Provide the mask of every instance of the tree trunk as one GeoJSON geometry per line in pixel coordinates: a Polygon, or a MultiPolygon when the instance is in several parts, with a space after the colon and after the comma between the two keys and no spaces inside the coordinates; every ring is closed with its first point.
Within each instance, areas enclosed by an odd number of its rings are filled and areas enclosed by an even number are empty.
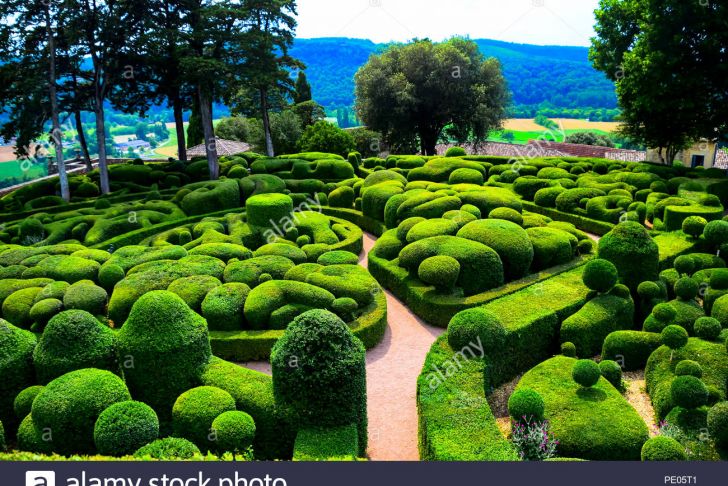
{"type": "Polygon", "coordinates": [[[97,94],[96,99],[95,113],[96,117],[96,134],[98,145],[98,163],[100,175],[100,184],[102,194],[108,194],[110,191],[108,169],[107,161],[105,125],[103,101],[97,94]]]}
{"type": "Polygon", "coordinates": [[[212,116],[212,103],[204,89],[198,86],[198,94],[200,102],[200,115],[204,134],[206,151],[210,180],[217,180],[219,176],[219,169],[212,116]]]}
{"type": "Polygon", "coordinates": [[[173,102],[173,108],[178,149],[178,159],[183,162],[187,162],[185,134],[182,102],[178,92],[174,97],[173,102]]]}
{"type": "Polygon", "coordinates": [[[437,140],[439,133],[424,130],[420,132],[421,146],[421,150],[423,155],[430,156],[436,155],[436,150],[437,140]]]}
{"type": "Polygon", "coordinates": [[[274,157],[274,148],[273,146],[270,128],[270,120],[268,111],[267,94],[267,90],[261,88],[260,92],[261,100],[261,112],[263,124],[265,139],[266,148],[266,152],[269,157],[274,157]]]}
{"type": "Polygon", "coordinates": [[[78,135],[83,157],[86,165],[86,167],[89,172],[93,170],[93,166],[91,162],[90,156],[84,130],[83,128],[80,110],[76,109],[74,112],[75,124],[78,135]]]}
{"type": "Polygon", "coordinates": [[[49,61],[49,93],[51,109],[52,129],[51,137],[55,146],[57,163],[61,189],[61,197],[66,201],[70,201],[70,192],[68,179],[65,166],[62,142],[62,131],[60,127],[58,112],[56,86],[55,46],[51,22],[50,9],[47,5],[45,12],[46,22],[46,29],[48,37],[49,61]]]}

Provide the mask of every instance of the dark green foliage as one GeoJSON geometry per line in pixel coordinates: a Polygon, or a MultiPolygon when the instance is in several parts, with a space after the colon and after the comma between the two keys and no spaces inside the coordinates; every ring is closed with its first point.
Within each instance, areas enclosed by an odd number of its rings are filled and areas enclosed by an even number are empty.
{"type": "Polygon", "coordinates": [[[217,278],[207,275],[194,275],[196,276],[185,277],[175,280],[169,286],[167,290],[177,295],[184,300],[191,309],[197,312],[201,312],[201,305],[207,294],[222,284],[217,278]]]}
{"type": "Polygon", "coordinates": [[[282,256],[271,255],[267,256],[254,257],[248,260],[234,262],[229,264],[225,269],[224,276],[225,283],[236,282],[247,284],[251,288],[257,286],[260,276],[264,273],[268,273],[275,279],[283,279],[286,273],[295,266],[292,260],[282,256]]]}
{"type": "Polygon", "coordinates": [[[694,324],[694,332],[697,337],[710,341],[717,340],[722,330],[721,323],[717,319],[710,317],[701,317],[696,320],[694,324]]]}
{"type": "Polygon", "coordinates": [[[341,426],[356,423],[358,428],[360,453],[366,452],[367,436],[365,352],[363,344],[353,335],[344,322],[332,313],[321,310],[312,310],[297,317],[288,327],[282,338],[275,345],[271,353],[271,361],[273,372],[273,386],[277,404],[288,410],[297,428],[314,426],[319,427],[341,426]]]}
{"type": "Polygon", "coordinates": [[[712,221],[707,224],[704,229],[703,235],[707,243],[716,248],[725,243],[728,243],[728,222],[721,220],[715,220],[717,221],[712,221]]]}
{"type": "Polygon", "coordinates": [[[706,386],[700,379],[693,376],[683,375],[675,378],[672,382],[670,389],[672,402],[677,406],[687,409],[693,409],[701,407],[707,403],[708,393],[706,386]]]}
{"type": "Polygon", "coordinates": [[[688,333],[683,327],[675,325],[669,325],[662,330],[661,334],[662,342],[672,350],[676,350],[681,348],[687,344],[688,340],[688,333]]]}
{"type": "Polygon", "coordinates": [[[341,298],[337,298],[331,305],[331,310],[345,322],[349,322],[353,320],[353,313],[357,310],[358,306],[357,302],[353,299],[348,297],[343,297],[341,298]]]}
{"type": "Polygon", "coordinates": [[[655,306],[650,314],[645,321],[644,326],[644,331],[655,333],[661,333],[666,327],[674,322],[677,316],[677,312],[674,306],[669,303],[660,303],[655,306]]]}
{"type": "Polygon", "coordinates": [[[699,238],[703,233],[708,222],[705,218],[698,216],[689,216],[682,222],[682,228],[683,232],[690,236],[694,238],[699,238]]]}
{"type": "Polygon", "coordinates": [[[135,398],[148,404],[156,411],[162,422],[169,420],[173,403],[181,393],[199,384],[201,374],[211,355],[207,326],[205,320],[190,309],[183,300],[171,292],[163,291],[153,291],[144,295],[135,303],[129,316],[118,334],[121,363],[127,383],[135,398]]]}
{"type": "Polygon", "coordinates": [[[237,180],[230,179],[226,180],[209,182],[191,192],[183,197],[180,206],[187,215],[194,215],[205,214],[226,209],[239,208],[241,199],[240,188],[237,180]]]}
{"type": "Polygon", "coordinates": [[[445,291],[451,291],[456,284],[460,274],[460,265],[457,260],[448,256],[442,255],[430,257],[422,261],[418,269],[418,277],[427,284],[433,285],[445,291]]]}
{"type": "Polygon", "coordinates": [[[657,436],[650,439],[644,443],[641,453],[641,461],[684,461],[688,459],[685,451],[685,447],[673,438],[664,436],[657,436]]]}
{"type": "Polygon", "coordinates": [[[95,450],[93,438],[94,432],[94,425],[100,414],[113,403],[131,400],[130,394],[121,378],[108,371],[89,368],[69,372],[53,380],[39,393],[32,405],[32,421],[37,430],[49,429],[52,433],[52,450],[60,454],[89,453],[95,450]]]}
{"type": "Polygon", "coordinates": [[[250,291],[250,287],[242,283],[227,283],[210,290],[205,297],[201,305],[202,316],[207,320],[209,330],[221,331],[242,329],[244,321],[243,311],[245,302],[250,291]]]}
{"type": "Polygon", "coordinates": [[[698,283],[691,278],[687,277],[679,279],[676,283],[674,287],[675,295],[679,298],[683,300],[689,300],[693,299],[698,295],[699,287],[698,283]]]}
{"type": "Polygon", "coordinates": [[[595,259],[590,261],[586,264],[583,276],[584,284],[590,289],[602,293],[607,292],[615,286],[618,280],[618,274],[617,269],[610,261],[602,259],[595,259]]]}
{"type": "Polygon", "coordinates": [[[675,269],[681,275],[686,275],[689,277],[693,274],[696,269],[696,262],[691,255],[683,255],[676,258],[673,265],[675,269]]]}
{"type": "Polygon", "coordinates": [[[328,309],[336,298],[331,292],[311,284],[303,282],[285,280],[273,280],[264,282],[251,290],[245,303],[244,310],[245,319],[249,327],[253,329],[285,329],[289,322],[299,314],[308,309],[328,309]]]}
{"type": "Polygon", "coordinates": [[[728,444],[728,402],[719,402],[708,411],[707,422],[709,433],[718,444],[724,447],[728,444]]]}
{"type": "Polygon", "coordinates": [[[24,451],[32,452],[38,454],[49,454],[53,453],[52,444],[49,436],[37,428],[33,422],[32,415],[30,413],[22,419],[17,434],[18,449],[24,451]]]}
{"type": "Polygon", "coordinates": [[[502,346],[504,345],[507,333],[496,314],[480,307],[463,311],[455,315],[448,326],[447,338],[449,346],[455,351],[469,352],[473,358],[480,352],[487,355],[502,351],[502,346]]]}
{"type": "Polygon", "coordinates": [[[157,439],[159,434],[159,423],[156,413],[146,404],[135,401],[127,401],[113,404],[100,414],[94,426],[94,443],[99,454],[113,456],[124,456],[132,454],[141,447],[157,439]]]}
{"type": "Polygon", "coordinates": [[[495,251],[481,243],[454,236],[438,236],[417,241],[406,246],[400,253],[399,264],[414,273],[422,261],[432,256],[445,255],[456,259],[460,264],[461,270],[457,285],[462,288],[466,295],[471,295],[500,286],[504,283],[503,265],[499,256],[495,251]]]}
{"type": "Polygon", "coordinates": [[[98,276],[99,283],[108,291],[113,290],[115,284],[122,280],[125,275],[124,269],[121,266],[113,264],[106,264],[99,269],[98,276]]]}
{"type": "Polygon", "coordinates": [[[39,381],[44,385],[55,378],[71,371],[86,368],[94,368],[108,370],[118,374],[120,370],[117,355],[117,339],[115,334],[112,330],[98,322],[96,318],[88,312],[80,310],[69,310],[60,313],[51,319],[39,340],[33,355],[34,363],[39,381]]]}
{"type": "Polygon", "coordinates": [[[611,360],[602,360],[599,364],[599,368],[602,376],[613,385],[616,389],[620,390],[623,388],[622,381],[622,369],[620,365],[616,362],[611,360]]]}
{"type": "Polygon", "coordinates": [[[703,371],[702,368],[698,362],[691,360],[681,360],[675,367],[674,372],[676,376],[693,376],[700,379],[703,375],[703,371]]]}
{"type": "Polygon", "coordinates": [[[159,460],[181,460],[190,459],[194,456],[200,454],[200,450],[191,442],[182,438],[169,437],[156,440],[140,448],[134,453],[134,457],[140,459],[148,457],[159,460]]]}
{"type": "Polygon", "coordinates": [[[2,379],[0,383],[0,420],[11,435],[16,426],[19,418],[15,417],[13,406],[16,395],[29,386],[35,384],[35,371],[33,367],[33,351],[36,345],[36,337],[31,333],[17,327],[0,318],[0,375],[2,379]]]}
{"type": "Polygon", "coordinates": [[[575,358],[577,357],[576,351],[576,347],[573,343],[569,342],[563,342],[560,347],[561,353],[563,356],[575,358]]]}
{"type": "Polygon", "coordinates": [[[620,224],[600,240],[598,247],[598,257],[611,261],[617,268],[621,283],[625,284],[632,290],[636,290],[641,282],[649,280],[657,280],[659,265],[659,252],[657,244],[653,241],[647,231],[642,225],[632,222],[626,222],[620,224]]]}
{"type": "Polygon", "coordinates": [[[19,226],[19,231],[18,235],[20,240],[20,243],[29,246],[35,243],[42,241],[45,235],[45,230],[43,224],[38,219],[32,218],[26,218],[19,226]]]}
{"type": "Polygon", "coordinates": [[[63,302],[57,299],[48,298],[50,299],[44,299],[36,302],[30,310],[29,316],[38,327],[39,329],[43,329],[51,318],[63,310],[63,302]]]}
{"type": "Polygon", "coordinates": [[[498,219],[477,220],[467,224],[457,232],[457,236],[482,243],[496,251],[503,264],[505,279],[510,280],[521,278],[527,274],[534,259],[534,246],[531,241],[530,234],[515,223],[498,219]]]}
{"type": "Polygon", "coordinates": [[[544,412],[545,406],[543,398],[536,392],[527,388],[520,388],[512,393],[508,401],[508,409],[511,419],[516,422],[521,422],[530,423],[531,421],[540,422],[544,421],[544,412]]]}
{"type": "MultiPolygon", "coordinates": [[[[302,151],[307,152],[329,152],[341,155],[346,155],[354,149],[354,139],[348,132],[329,122],[322,120],[306,128],[299,141],[299,146],[302,151]]],[[[348,177],[342,177],[343,180],[348,177]]]]}
{"type": "Polygon", "coordinates": [[[601,376],[601,371],[599,366],[593,360],[584,359],[576,362],[573,367],[572,372],[572,376],[575,382],[582,386],[582,387],[589,388],[596,384],[601,376]]]}
{"type": "Polygon", "coordinates": [[[216,447],[214,434],[211,430],[213,420],[222,413],[236,410],[235,400],[229,393],[219,388],[208,386],[201,386],[189,390],[181,394],[176,400],[172,409],[172,423],[175,435],[190,440],[202,450],[207,451],[216,447]]]}
{"type": "Polygon", "coordinates": [[[627,372],[644,368],[652,352],[659,348],[662,344],[661,336],[657,333],[626,330],[612,332],[605,338],[602,350],[602,358],[605,359],[618,361],[627,372]]]}
{"type": "Polygon", "coordinates": [[[282,194],[261,194],[249,198],[246,202],[246,212],[249,224],[255,226],[263,228],[269,228],[272,224],[281,225],[292,217],[293,207],[293,202],[289,196],[282,194]]]}
{"type": "Polygon", "coordinates": [[[256,429],[254,420],[249,414],[239,411],[226,411],[217,416],[213,421],[211,427],[211,433],[215,438],[214,450],[220,453],[230,452],[233,453],[242,453],[252,446],[255,437],[256,429]]]}

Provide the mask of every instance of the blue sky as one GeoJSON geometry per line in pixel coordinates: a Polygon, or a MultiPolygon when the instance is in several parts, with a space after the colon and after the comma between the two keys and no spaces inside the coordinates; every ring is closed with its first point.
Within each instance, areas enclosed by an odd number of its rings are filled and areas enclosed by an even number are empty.
{"type": "Polygon", "coordinates": [[[593,33],[594,12],[599,0],[298,0],[299,20],[297,35],[304,38],[323,37],[347,37],[371,39],[376,42],[404,41],[417,37],[428,37],[437,41],[456,35],[466,35],[472,38],[486,38],[513,42],[546,45],[564,45],[587,46],[593,33]]]}

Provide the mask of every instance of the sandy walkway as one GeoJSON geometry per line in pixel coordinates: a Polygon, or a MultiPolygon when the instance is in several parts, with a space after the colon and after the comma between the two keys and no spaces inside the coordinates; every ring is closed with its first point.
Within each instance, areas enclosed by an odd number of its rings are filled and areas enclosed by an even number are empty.
{"type": "MultiPolygon", "coordinates": [[[[431,326],[425,323],[408,310],[405,305],[387,291],[388,327],[381,343],[367,352],[367,374],[369,457],[373,460],[419,460],[417,439],[418,427],[416,400],[416,383],[427,353],[435,339],[443,333],[444,329],[431,326]]],[[[359,259],[362,266],[367,267],[367,256],[376,241],[372,235],[364,233],[364,255],[359,259]]],[[[240,365],[271,375],[270,362],[248,362],[240,365]]]]}
{"type": "Polygon", "coordinates": [[[627,400],[639,414],[648,426],[651,438],[659,434],[659,428],[656,422],[655,413],[650,398],[646,392],[646,386],[644,369],[623,373],[623,379],[627,383],[628,387],[624,395],[627,400]]]}

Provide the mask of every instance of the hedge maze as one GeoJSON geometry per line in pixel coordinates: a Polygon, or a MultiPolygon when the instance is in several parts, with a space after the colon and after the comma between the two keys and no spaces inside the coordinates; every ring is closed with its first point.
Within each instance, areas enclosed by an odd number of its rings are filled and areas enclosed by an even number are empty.
{"type": "Polygon", "coordinates": [[[728,447],[728,271],[723,255],[728,253],[728,179],[722,171],[578,158],[517,159],[471,156],[454,149],[446,157],[392,156],[385,159],[313,153],[268,157],[250,153],[220,158],[220,180],[210,181],[206,161],[148,163],[138,160],[110,167],[111,193],[101,196],[96,172],[70,177],[71,202],[61,200],[54,178],[32,183],[0,198],[0,448],[5,458],[92,456],[138,460],[218,458],[224,460],[356,460],[368,457],[366,351],[379,345],[388,326],[386,289],[423,320],[448,330],[430,349],[416,385],[421,460],[726,460],[728,447]],[[643,377],[654,420],[629,400],[630,381],[643,377]],[[359,265],[365,231],[377,237],[366,267],[359,265]],[[493,397],[507,391],[509,417],[496,416],[493,397]],[[272,376],[240,366],[239,362],[270,360],[272,376]],[[547,438],[544,447],[533,444],[534,429],[547,438]]]}

